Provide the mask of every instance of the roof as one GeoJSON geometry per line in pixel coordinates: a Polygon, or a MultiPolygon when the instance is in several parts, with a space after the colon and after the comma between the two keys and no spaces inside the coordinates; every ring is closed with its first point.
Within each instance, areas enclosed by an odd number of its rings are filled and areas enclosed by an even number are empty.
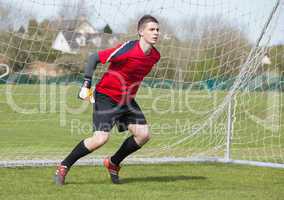
{"type": "Polygon", "coordinates": [[[118,39],[120,35],[116,34],[109,34],[101,33],[87,34],[83,34],[75,32],[67,31],[62,31],[62,33],[64,37],[68,43],[71,49],[72,49],[76,50],[80,48],[79,44],[77,43],[76,39],[82,37],[85,39],[86,45],[94,45],[100,48],[103,48],[108,47],[114,45],[109,43],[110,39],[118,39]],[[93,39],[97,39],[95,38],[99,38],[101,39],[100,44],[95,44],[93,40],[93,39]]]}
{"type": "Polygon", "coordinates": [[[79,49],[80,46],[79,45],[76,41],[76,38],[80,37],[82,34],[76,32],[64,31],[62,33],[64,37],[68,43],[72,50],[73,49],[79,49]]]}

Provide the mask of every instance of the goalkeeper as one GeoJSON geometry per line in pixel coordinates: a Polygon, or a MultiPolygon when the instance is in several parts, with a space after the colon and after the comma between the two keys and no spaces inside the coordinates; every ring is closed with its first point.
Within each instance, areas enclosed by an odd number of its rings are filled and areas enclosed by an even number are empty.
{"type": "Polygon", "coordinates": [[[110,132],[114,125],[117,125],[119,132],[129,130],[131,134],[122,144],[115,154],[110,157],[104,159],[103,163],[110,175],[112,183],[119,183],[119,178],[118,174],[120,169],[120,163],[129,155],[141,148],[150,138],[150,134],[148,125],[144,115],[134,98],[139,87],[145,76],[150,72],[153,67],[160,59],[160,54],[154,46],[157,42],[159,38],[159,24],[156,18],[150,15],[144,15],[138,22],[137,30],[139,35],[139,40],[128,41],[114,48],[99,51],[91,55],[85,69],[85,76],[83,84],[79,93],[79,98],[89,101],[94,101],[93,108],[93,123],[94,135],[81,141],[61,163],[57,168],[54,179],[56,184],[63,185],[65,182],[65,178],[72,165],[79,159],[104,145],[108,140],[110,136],[110,132]],[[93,96],[91,91],[92,79],[93,73],[98,63],[106,64],[108,61],[110,64],[108,69],[96,86],[93,96]]]}

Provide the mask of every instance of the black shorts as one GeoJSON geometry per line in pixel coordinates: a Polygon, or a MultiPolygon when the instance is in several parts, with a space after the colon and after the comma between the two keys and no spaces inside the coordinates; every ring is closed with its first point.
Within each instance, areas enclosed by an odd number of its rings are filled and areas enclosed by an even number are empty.
{"type": "Polygon", "coordinates": [[[116,125],[119,132],[122,132],[128,130],[128,124],[147,124],[145,117],[139,106],[134,99],[130,103],[123,105],[119,105],[108,96],[99,92],[95,92],[95,102],[93,105],[93,131],[99,131],[110,132],[113,126],[116,125]]]}

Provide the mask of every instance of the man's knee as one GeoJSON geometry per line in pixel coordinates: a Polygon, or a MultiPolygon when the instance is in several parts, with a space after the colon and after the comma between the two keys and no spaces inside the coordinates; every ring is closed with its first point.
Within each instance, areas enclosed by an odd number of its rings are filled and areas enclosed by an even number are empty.
{"type": "Polygon", "coordinates": [[[134,136],[138,145],[142,146],[143,145],[150,140],[151,136],[148,125],[138,125],[134,124],[136,125],[129,125],[129,127],[128,127],[131,132],[134,136]]]}
{"type": "Polygon", "coordinates": [[[96,131],[92,137],[86,139],[85,142],[86,147],[91,150],[94,150],[100,147],[106,143],[108,141],[109,137],[109,133],[107,132],[100,131],[96,131]]]}
{"type": "Polygon", "coordinates": [[[151,137],[151,135],[149,131],[145,132],[143,132],[139,133],[140,138],[145,142],[145,143],[149,141],[151,137]]]}
{"type": "Polygon", "coordinates": [[[101,143],[106,143],[108,141],[109,137],[109,132],[99,131],[95,131],[93,136],[94,140],[95,140],[101,143]]]}

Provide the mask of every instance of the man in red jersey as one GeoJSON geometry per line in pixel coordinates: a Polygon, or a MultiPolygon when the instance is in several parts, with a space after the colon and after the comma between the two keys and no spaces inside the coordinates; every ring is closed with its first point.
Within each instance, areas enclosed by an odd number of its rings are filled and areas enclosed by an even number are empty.
{"type": "Polygon", "coordinates": [[[139,20],[137,29],[139,36],[139,40],[129,41],[114,48],[99,51],[91,55],[85,69],[85,76],[83,84],[79,93],[79,98],[86,100],[90,100],[91,96],[91,84],[93,73],[98,63],[106,64],[108,61],[110,64],[108,69],[96,86],[94,94],[94,99],[93,126],[94,132],[93,136],[85,139],[81,141],[61,163],[57,168],[54,179],[56,184],[63,185],[68,171],[77,160],[86,155],[99,148],[107,142],[109,138],[110,132],[113,126],[117,125],[119,131],[129,130],[132,135],[125,140],[121,146],[113,156],[104,159],[104,165],[109,172],[112,183],[119,183],[119,173],[121,161],[129,155],[142,147],[150,138],[149,127],[143,113],[134,98],[141,83],[146,75],[150,72],[153,67],[160,59],[160,54],[154,46],[157,42],[159,38],[159,23],[152,15],[145,15],[139,20]]]}

